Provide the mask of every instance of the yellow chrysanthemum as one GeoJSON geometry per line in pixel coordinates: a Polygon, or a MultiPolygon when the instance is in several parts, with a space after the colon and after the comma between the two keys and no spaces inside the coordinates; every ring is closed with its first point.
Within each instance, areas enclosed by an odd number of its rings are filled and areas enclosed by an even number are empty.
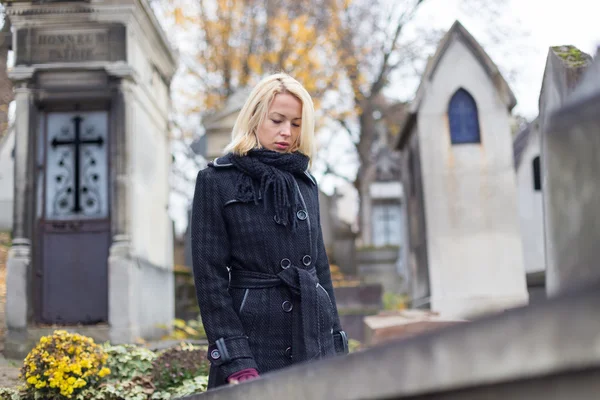
{"type": "Polygon", "coordinates": [[[110,369],[103,367],[109,356],[103,351],[102,347],[94,343],[93,339],[81,335],[69,333],[63,330],[58,330],[53,335],[41,338],[37,346],[29,353],[24,361],[20,376],[25,380],[25,389],[29,391],[44,395],[45,393],[54,397],[59,394],[64,397],[71,398],[75,391],[86,386],[91,382],[95,383],[110,373],[110,369]]]}
{"type": "Polygon", "coordinates": [[[98,376],[100,376],[102,378],[106,376],[111,372],[109,368],[104,367],[99,371],[98,376]]]}

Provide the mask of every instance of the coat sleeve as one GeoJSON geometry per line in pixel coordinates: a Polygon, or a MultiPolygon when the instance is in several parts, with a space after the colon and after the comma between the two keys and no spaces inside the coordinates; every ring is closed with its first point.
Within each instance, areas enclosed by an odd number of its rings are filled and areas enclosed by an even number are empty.
{"type": "Polygon", "coordinates": [[[196,292],[202,320],[209,343],[208,357],[212,365],[218,367],[223,376],[227,377],[236,372],[248,368],[258,369],[252,354],[241,322],[233,307],[233,303],[228,291],[229,275],[227,267],[230,259],[230,247],[219,188],[217,173],[209,168],[198,173],[192,207],[191,232],[192,259],[196,292]]]}

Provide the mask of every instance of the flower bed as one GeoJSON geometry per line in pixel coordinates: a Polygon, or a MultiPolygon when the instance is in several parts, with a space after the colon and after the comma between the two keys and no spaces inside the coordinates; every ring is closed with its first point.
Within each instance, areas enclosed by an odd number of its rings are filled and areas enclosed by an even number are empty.
{"type": "Polygon", "coordinates": [[[42,337],[36,346],[27,356],[21,369],[22,385],[17,389],[0,389],[0,399],[15,400],[122,400],[170,399],[204,391],[208,380],[208,362],[206,358],[206,348],[183,344],[158,352],[134,345],[101,345],[94,343],[93,339],[64,331],[55,331],[53,335],[42,337]]]}

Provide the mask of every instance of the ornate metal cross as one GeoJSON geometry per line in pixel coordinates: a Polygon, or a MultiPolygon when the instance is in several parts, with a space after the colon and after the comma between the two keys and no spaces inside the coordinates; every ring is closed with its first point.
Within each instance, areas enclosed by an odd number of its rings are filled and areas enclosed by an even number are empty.
{"type": "Polygon", "coordinates": [[[94,139],[81,139],[81,123],[83,119],[81,116],[76,116],[72,119],[74,126],[74,138],[71,140],[60,140],[55,137],[52,141],[51,144],[54,149],[58,146],[74,145],[74,204],[72,212],[77,213],[81,212],[82,210],[80,203],[80,158],[81,146],[87,144],[95,144],[101,147],[105,141],[100,136],[94,139]]]}

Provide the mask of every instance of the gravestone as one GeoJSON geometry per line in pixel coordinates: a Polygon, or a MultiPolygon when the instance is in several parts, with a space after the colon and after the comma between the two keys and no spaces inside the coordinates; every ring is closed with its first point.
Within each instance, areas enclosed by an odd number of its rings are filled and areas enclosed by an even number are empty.
{"type": "Polygon", "coordinates": [[[392,293],[400,293],[402,286],[402,277],[399,275],[397,265],[400,247],[394,246],[380,248],[374,247],[357,248],[358,274],[365,283],[370,284],[380,284],[385,292],[392,293]]]}
{"type": "Polygon", "coordinates": [[[174,55],[149,5],[146,0],[60,2],[12,1],[6,5],[6,14],[13,26],[15,65],[9,75],[15,87],[16,115],[14,128],[16,136],[13,241],[7,265],[7,322],[6,355],[21,357],[50,325],[81,331],[100,340],[110,340],[116,343],[132,342],[139,338],[154,339],[165,333],[160,324],[169,324],[174,316],[172,228],[167,212],[170,155],[168,137],[169,86],[176,67],[174,55]]]}
{"type": "Polygon", "coordinates": [[[598,110],[600,106],[599,74],[596,67],[591,70],[586,82],[582,84],[582,78],[591,62],[591,57],[571,46],[552,47],[548,55],[540,97],[541,157],[543,186],[546,260],[547,264],[546,285],[548,295],[554,295],[564,290],[576,282],[584,281],[598,269],[595,265],[600,254],[597,239],[600,234],[600,220],[598,216],[600,209],[600,186],[598,182],[600,167],[597,156],[600,146],[598,110]],[[576,89],[579,85],[583,89],[579,95],[576,89]]]}
{"type": "Polygon", "coordinates": [[[381,284],[366,284],[362,283],[355,286],[334,286],[335,297],[341,325],[343,329],[347,334],[349,338],[362,342],[365,340],[365,329],[364,318],[379,313],[383,308],[383,292],[381,284]]]}

